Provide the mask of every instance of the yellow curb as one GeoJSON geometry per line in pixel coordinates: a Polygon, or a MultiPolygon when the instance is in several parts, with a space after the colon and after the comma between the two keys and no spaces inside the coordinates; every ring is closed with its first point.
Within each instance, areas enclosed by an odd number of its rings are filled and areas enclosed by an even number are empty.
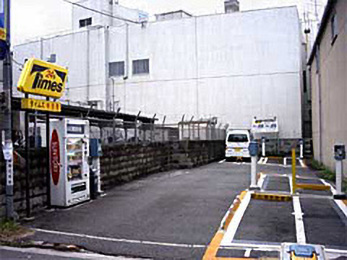
{"type": "Polygon", "coordinates": [[[205,260],[213,260],[218,259],[216,256],[222,240],[224,236],[224,232],[228,227],[236,211],[239,207],[242,201],[246,195],[248,191],[242,191],[239,196],[236,197],[236,200],[232,206],[229,210],[229,213],[224,224],[223,225],[222,229],[218,230],[211,242],[208,246],[202,259],[205,260]]]}
{"type": "Polygon", "coordinates": [[[269,159],[279,159],[279,160],[283,159],[283,157],[275,156],[268,156],[269,159]]]}
{"type": "Polygon", "coordinates": [[[236,211],[239,207],[241,202],[239,198],[230,210],[225,222],[222,228],[222,230],[227,230],[228,227],[236,211]]]}
{"type": "Polygon", "coordinates": [[[342,201],[347,207],[347,200],[342,200],[342,201]]]}
{"type": "Polygon", "coordinates": [[[324,191],[326,190],[330,190],[330,186],[326,185],[318,184],[303,184],[297,183],[296,186],[298,188],[310,190],[320,190],[324,191]]]}
{"type": "Polygon", "coordinates": [[[292,200],[292,196],[290,195],[277,194],[261,193],[253,193],[252,195],[251,193],[251,198],[254,199],[263,200],[280,201],[290,201],[292,200]]]}
{"type": "Polygon", "coordinates": [[[253,258],[241,257],[237,258],[229,257],[215,257],[214,260],[279,260],[279,258],[273,257],[265,257],[253,258]]]}
{"type": "Polygon", "coordinates": [[[247,191],[243,190],[245,191],[242,191],[239,197],[240,200],[242,201],[243,200],[247,193],[247,191]]]}
{"type": "Polygon", "coordinates": [[[215,235],[208,247],[203,257],[203,260],[212,260],[216,258],[216,255],[218,251],[220,244],[224,236],[224,232],[222,231],[218,231],[215,235]]]}

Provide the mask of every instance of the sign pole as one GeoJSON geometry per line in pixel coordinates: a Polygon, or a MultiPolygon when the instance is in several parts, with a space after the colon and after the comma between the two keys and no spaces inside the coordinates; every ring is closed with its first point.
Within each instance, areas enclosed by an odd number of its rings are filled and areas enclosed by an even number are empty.
{"type": "Polygon", "coordinates": [[[13,154],[12,131],[12,121],[11,98],[11,89],[12,85],[11,72],[12,71],[11,64],[10,41],[10,0],[3,0],[5,26],[4,26],[6,38],[6,52],[3,64],[3,89],[5,97],[5,103],[6,107],[4,111],[3,121],[1,123],[3,131],[3,136],[2,143],[4,155],[6,162],[6,219],[13,219],[14,217],[13,187],[13,154]]]}
{"type": "MultiPolygon", "coordinates": [[[[47,110],[46,119],[46,170],[47,168],[46,177],[47,196],[47,208],[50,209],[51,205],[51,190],[50,183],[51,185],[50,178],[51,178],[50,175],[50,115],[48,111],[47,110]]],[[[49,97],[47,97],[46,100],[49,101],[49,97]]]]}
{"type": "MultiPolygon", "coordinates": [[[[29,174],[30,170],[29,161],[30,161],[29,157],[29,115],[28,111],[25,111],[25,152],[26,168],[25,173],[26,171],[26,176],[25,180],[26,186],[26,193],[25,191],[26,197],[26,218],[30,218],[31,211],[30,206],[30,181],[29,174]]],[[[26,99],[28,95],[29,94],[25,94],[26,99]]]]}

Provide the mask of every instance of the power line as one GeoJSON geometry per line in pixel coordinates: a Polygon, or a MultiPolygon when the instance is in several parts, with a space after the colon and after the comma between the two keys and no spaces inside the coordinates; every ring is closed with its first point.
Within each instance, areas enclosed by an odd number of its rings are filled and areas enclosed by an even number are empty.
{"type": "Polygon", "coordinates": [[[140,22],[138,22],[128,19],[120,17],[115,16],[108,13],[103,12],[92,8],[87,7],[78,3],[75,3],[68,0],[61,0],[63,1],[70,4],[90,11],[93,12],[106,16],[116,19],[121,20],[127,22],[138,24],[140,24],[140,22]]]}

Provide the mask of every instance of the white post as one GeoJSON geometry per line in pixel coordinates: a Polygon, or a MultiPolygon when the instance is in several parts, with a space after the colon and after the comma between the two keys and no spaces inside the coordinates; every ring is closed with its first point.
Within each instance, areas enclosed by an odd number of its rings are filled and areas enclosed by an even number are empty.
{"type": "Polygon", "coordinates": [[[252,156],[251,159],[251,188],[257,188],[257,175],[256,177],[257,172],[256,167],[257,169],[257,156],[252,156]]]}
{"type": "Polygon", "coordinates": [[[336,173],[336,193],[337,195],[341,195],[342,193],[342,179],[343,167],[342,160],[336,160],[336,169],[335,167],[336,173]]]}
{"type": "Polygon", "coordinates": [[[262,157],[265,157],[265,138],[262,138],[262,157]]]}
{"type": "Polygon", "coordinates": [[[303,159],[304,155],[303,157],[303,142],[301,139],[300,146],[300,159],[303,159]]]}

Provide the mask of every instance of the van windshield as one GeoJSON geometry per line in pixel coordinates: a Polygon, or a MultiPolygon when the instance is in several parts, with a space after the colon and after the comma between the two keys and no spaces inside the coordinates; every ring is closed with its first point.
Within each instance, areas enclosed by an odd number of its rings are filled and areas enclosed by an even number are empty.
{"type": "Polygon", "coordinates": [[[248,138],[246,134],[230,134],[228,137],[228,142],[248,142],[248,138]]]}

